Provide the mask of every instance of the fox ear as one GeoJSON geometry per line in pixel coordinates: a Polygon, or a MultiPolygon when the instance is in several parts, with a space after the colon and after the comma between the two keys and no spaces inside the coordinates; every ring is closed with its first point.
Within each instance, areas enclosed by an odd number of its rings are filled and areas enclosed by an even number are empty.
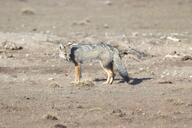
{"type": "Polygon", "coordinates": [[[73,44],[73,42],[69,41],[67,44],[67,46],[69,46],[73,44]]]}
{"type": "Polygon", "coordinates": [[[64,49],[63,43],[62,45],[61,42],[59,46],[60,50],[64,49]]]}

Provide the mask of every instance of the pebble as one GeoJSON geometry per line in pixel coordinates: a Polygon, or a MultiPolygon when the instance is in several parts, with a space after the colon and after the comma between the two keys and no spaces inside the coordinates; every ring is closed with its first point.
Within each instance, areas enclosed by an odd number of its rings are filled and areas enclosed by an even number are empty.
{"type": "Polygon", "coordinates": [[[103,28],[104,27],[105,28],[109,28],[109,25],[108,24],[104,24],[103,28]]]}
{"type": "Polygon", "coordinates": [[[110,6],[111,4],[112,6],[112,2],[108,0],[109,1],[105,1],[105,4],[110,6]]]}
{"type": "Polygon", "coordinates": [[[62,124],[55,124],[57,125],[53,125],[55,126],[51,128],[66,128],[68,127],[62,124]]]}

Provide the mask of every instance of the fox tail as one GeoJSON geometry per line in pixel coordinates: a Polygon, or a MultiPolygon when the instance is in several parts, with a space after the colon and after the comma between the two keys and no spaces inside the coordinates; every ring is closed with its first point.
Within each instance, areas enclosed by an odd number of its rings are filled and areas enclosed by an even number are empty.
{"type": "Polygon", "coordinates": [[[127,69],[126,68],[123,64],[120,56],[118,50],[117,52],[117,48],[116,50],[113,57],[114,66],[116,67],[120,75],[124,80],[125,81],[128,83],[130,79],[128,75],[127,69]]]}

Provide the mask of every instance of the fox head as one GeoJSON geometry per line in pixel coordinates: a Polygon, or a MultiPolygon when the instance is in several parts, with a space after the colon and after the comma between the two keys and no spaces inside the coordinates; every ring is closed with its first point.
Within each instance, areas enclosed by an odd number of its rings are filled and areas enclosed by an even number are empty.
{"type": "Polygon", "coordinates": [[[64,60],[69,61],[71,60],[70,56],[71,52],[71,48],[69,47],[73,44],[69,42],[68,44],[64,45],[61,43],[60,42],[59,49],[59,57],[63,58],[64,60]]]}

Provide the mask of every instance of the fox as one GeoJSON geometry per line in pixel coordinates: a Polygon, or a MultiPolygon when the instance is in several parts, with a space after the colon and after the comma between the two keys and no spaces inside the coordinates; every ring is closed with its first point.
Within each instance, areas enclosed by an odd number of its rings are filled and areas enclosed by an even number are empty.
{"type": "Polygon", "coordinates": [[[118,49],[108,44],[104,43],[103,42],[94,44],[92,43],[78,43],[70,43],[70,42],[66,44],[60,43],[59,48],[59,56],[65,60],[71,62],[75,65],[75,82],[78,83],[80,82],[81,74],[81,64],[82,64],[88,61],[97,60],[100,62],[101,67],[107,75],[107,80],[102,84],[112,84],[114,80],[115,75],[114,70],[114,66],[115,66],[120,75],[123,79],[125,82],[129,83],[130,79],[128,75],[127,69],[123,63],[122,64],[122,59],[120,55],[120,53],[118,49]]]}

